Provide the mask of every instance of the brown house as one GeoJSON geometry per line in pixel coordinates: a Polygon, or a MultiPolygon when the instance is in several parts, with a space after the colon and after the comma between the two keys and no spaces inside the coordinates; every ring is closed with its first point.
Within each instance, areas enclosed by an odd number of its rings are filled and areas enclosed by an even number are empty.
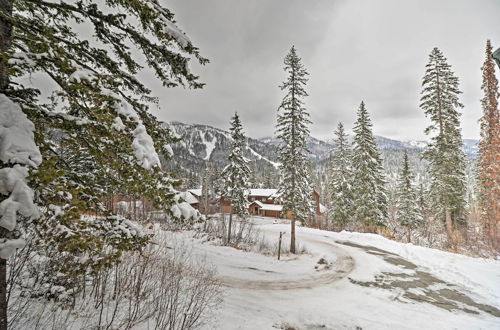
{"type": "Polygon", "coordinates": [[[281,213],[283,208],[283,206],[278,204],[269,204],[263,203],[259,201],[253,201],[249,206],[248,211],[249,209],[249,214],[253,215],[257,215],[270,217],[274,217],[278,218],[281,217],[281,213]]]}
{"type": "MultiPolygon", "coordinates": [[[[284,217],[282,214],[283,206],[277,202],[279,197],[277,189],[250,189],[247,196],[249,202],[248,211],[250,215],[257,215],[261,216],[291,219],[292,216],[289,210],[284,217]]],[[[320,195],[315,191],[313,191],[312,196],[314,202],[316,215],[322,215],[325,211],[325,207],[320,204],[320,195]]],[[[228,200],[221,199],[221,209],[223,213],[231,213],[231,204],[228,200]]]]}

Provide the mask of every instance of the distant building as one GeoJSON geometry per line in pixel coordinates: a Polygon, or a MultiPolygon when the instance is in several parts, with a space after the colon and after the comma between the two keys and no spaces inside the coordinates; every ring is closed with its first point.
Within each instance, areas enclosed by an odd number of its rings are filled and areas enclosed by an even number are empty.
{"type": "MultiPolygon", "coordinates": [[[[284,216],[282,213],[283,209],[283,205],[279,204],[279,195],[277,189],[250,189],[248,192],[247,198],[249,202],[248,211],[250,215],[256,215],[268,217],[282,217],[287,219],[291,219],[291,212],[289,211],[284,216]]],[[[320,202],[320,195],[315,191],[313,191],[312,196],[313,202],[314,200],[315,215],[321,215],[327,210],[320,202]]],[[[221,211],[225,213],[231,213],[231,203],[225,199],[221,199],[221,211]]]]}
{"type": "Polygon", "coordinates": [[[200,205],[201,193],[201,189],[193,189],[195,190],[193,191],[197,191],[199,190],[199,195],[194,193],[195,192],[189,191],[181,192],[180,195],[181,198],[186,202],[196,209],[199,209],[200,205]]]}
{"type": "Polygon", "coordinates": [[[202,189],[190,189],[185,192],[181,193],[181,197],[188,203],[193,207],[198,210],[203,214],[212,214],[218,212],[220,207],[219,199],[215,198],[210,198],[207,202],[202,195],[202,189]],[[207,210],[204,209],[207,208],[207,210]]]}

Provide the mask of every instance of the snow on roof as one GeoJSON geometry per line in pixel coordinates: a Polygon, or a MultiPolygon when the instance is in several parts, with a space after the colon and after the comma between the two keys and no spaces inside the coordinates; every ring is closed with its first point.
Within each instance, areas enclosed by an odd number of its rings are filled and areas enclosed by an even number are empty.
{"type": "Polygon", "coordinates": [[[198,197],[201,197],[202,195],[202,190],[201,188],[199,189],[190,189],[187,191],[194,195],[198,197]]]}
{"type": "Polygon", "coordinates": [[[282,205],[274,204],[262,204],[261,210],[277,211],[282,211],[283,207],[282,205]]]}
{"type": "Polygon", "coordinates": [[[199,203],[198,199],[190,192],[186,191],[185,192],[181,192],[180,195],[183,200],[189,204],[194,204],[199,203]]]}
{"type": "Polygon", "coordinates": [[[275,198],[279,198],[281,195],[278,191],[277,189],[275,193],[274,193],[270,196],[268,197],[275,198]]]}
{"type": "Polygon", "coordinates": [[[250,196],[263,196],[268,197],[276,193],[277,191],[277,189],[250,189],[249,197],[250,196]]]}
{"type": "Polygon", "coordinates": [[[262,208],[264,204],[262,202],[258,201],[254,201],[249,204],[250,205],[251,205],[255,203],[256,204],[260,207],[262,208]]]}
{"type": "Polygon", "coordinates": [[[261,210],[278,211],[282,211],[283,207],[282,205],[274,204],[269,204],[263,203],[259,201],[254,201],[250,203],[249,206],[253,204],[257,204],[261,210]]]}

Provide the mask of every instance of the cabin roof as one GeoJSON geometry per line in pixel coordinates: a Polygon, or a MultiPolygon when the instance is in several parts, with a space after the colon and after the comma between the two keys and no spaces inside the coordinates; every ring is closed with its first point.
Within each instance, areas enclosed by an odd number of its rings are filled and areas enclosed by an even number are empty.
{"type": "Polygon", "coordinates": [[[202,190],[201,188],[199,189],[190,189],[186,191],[190,192],[193,196],[194,195],[197,197],[201,197],[202,195],[202,190]]]}
{"type": "Polygon", "coordinates": [[[189,204],[195,204],[200,202],[198,200],[191,191],[184,191],[186,192],[181,192],[180,195],[183,200],[189,204]]]}
{"type": "Polygon", "coordinates": [[[259,201],[255,201],[251,203],[250,206],[254,204],[258,205],[261,210],[276,211],[282,211],[283,207],[282,205],[274,204],[269,204],[263,203],[259,201]]]}

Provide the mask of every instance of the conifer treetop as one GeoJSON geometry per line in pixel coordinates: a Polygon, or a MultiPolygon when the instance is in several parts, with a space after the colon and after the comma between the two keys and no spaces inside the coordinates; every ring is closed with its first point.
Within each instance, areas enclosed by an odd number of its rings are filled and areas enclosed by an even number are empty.
{"type": "Polygon", "coordinates": [[[355,221],[361,224],[367,225],[369,230],[373,230],[373,226],[386,225],[387,203],[387,199],[385,187],[385,181],[382,164],[382,159],[372,132],[372,124],[364,102],[361,102],[357,112],[357,120],[353,129],[355,134],[353,145],[352,157],[353,175],[352,191],[355,214],[355,221]]]}
{"type": "Polygon", "coordinates": [[[279,194],[284,206],[283,212],[292,211],[295,220],[306,220],[311,212],[311,200],[312,188],[310,183],[309,170],[310,163],[307,156],[308,152],[306,144],[309,133],[308,125],[310,124],[309,115],[305,109],[303,99],[308,95],[305,89],[308,74],[296,52],[295,47],[292,47],[284,60],[284,69],[288,75],[287,80],[279,87],[287,92],[286,93],[278,109],[277,136],[283,143],[279,148],[280,174],[281,172],[279,194]]]}
{"type": "Polygon", "coordinates": [[[499,94],[498,80],[495,74],[495,65],[493,59],[492,48],[490,40],[487,40],[485,53],[486,57],[484,64],[481,68],[482,72],[482,83],[481,88],[484,94],[481,102],[483,110],[483,114],[480,120],[481,128],[481,139],[479,145],[479,152],[480,160],[479,165],[480,193],[481,217],[484,227],[485,233],[487,233],[493,243],[496,244],[498,235],[498,223],[500,220],[500,207],[498,201],[500,193],[500,113],[498,104],[499,94]]]}
{"type": "Polygon", "coordinates": [[[465,155],[461,149],[463,143],[461,133],[459,108],[463,107],[459,100],[459,81],[455,74],[440,50],[435,48],[431,51],[422,84],[421,107],[433,123],[425,129],[426,134],[436,133],[424,153],[424,158],[429,161],[431,180],[430,192],[433,211],[436,217],[446,221],[447,232],[450,239],[453,235],[454,226],[459,222],[463,223],[465,189],[465,155]]]}
{"type": "Polygon", "coordinates": [[[224,169],[222,173],[222,177],[224,181],[224,189],[223,196],[230,201],[233,211],[240,216],[245,216],[248,212],[246,194],[249,188],[249,184],[250,170],[246,160],[243,155],[246,144],[246,139],[243,133],[241,122],[237,113],[235,113],[231,120],[231,126],[230,131],[232,140],[228,159],[229,163],[224,169]]]}
{"type": "Polygon", "coordinates": [[[486,57],[484,64],[481,68],[482,72],[482,83],[481,88],[484,93],[484,97],[480,100],[483,108],[483,115],[480,120],[481,126],[481,144],[489,144],[493,138],[492,134],[499,123],[500,117],[498,105],[499,92],[498,81],[495,74],[495,65],[492,53],[492,46],[490,40],[487,40],[485,53],[486,57]]]}
{"type": "Polygon", "coordinates": [[[332,158],[330,162],[329,177],[329,187],[331,203],[328,212],[330,220],[340,229],[344,229],[352,217],[352,174],[351,153],[344,128],[342,123],[339,123],[337,129],[334,133],[336,137],[332,158]]]}
{"type": "Polygon", "coordinates": [[[413,184],[414,176],[410,168],[407,152],[405,150],[403,157],[403,161],[401,169],[398,176],[398,184],[396,194],[397,203],[396,217],[401,225],[410,229],[418,227],[422,222],[422,216],[417,200],[417,194],[413,184]]]}
{"type": "Polygon", "coordinates": [[[424,131],[428,134],[437,130],[441,136],[445,129],[450,129],[459,125],[459,118],[460,114],[455,110],[464,106],[459,100],[459,95],[461,92],[458,88],[459,80],[452,70],[451,65],[447,63],[447,59],[436,46],[430,53],[422,83],[421,100],[420,106],[428,117],[435,123],[431,125],[424,131]]]}

